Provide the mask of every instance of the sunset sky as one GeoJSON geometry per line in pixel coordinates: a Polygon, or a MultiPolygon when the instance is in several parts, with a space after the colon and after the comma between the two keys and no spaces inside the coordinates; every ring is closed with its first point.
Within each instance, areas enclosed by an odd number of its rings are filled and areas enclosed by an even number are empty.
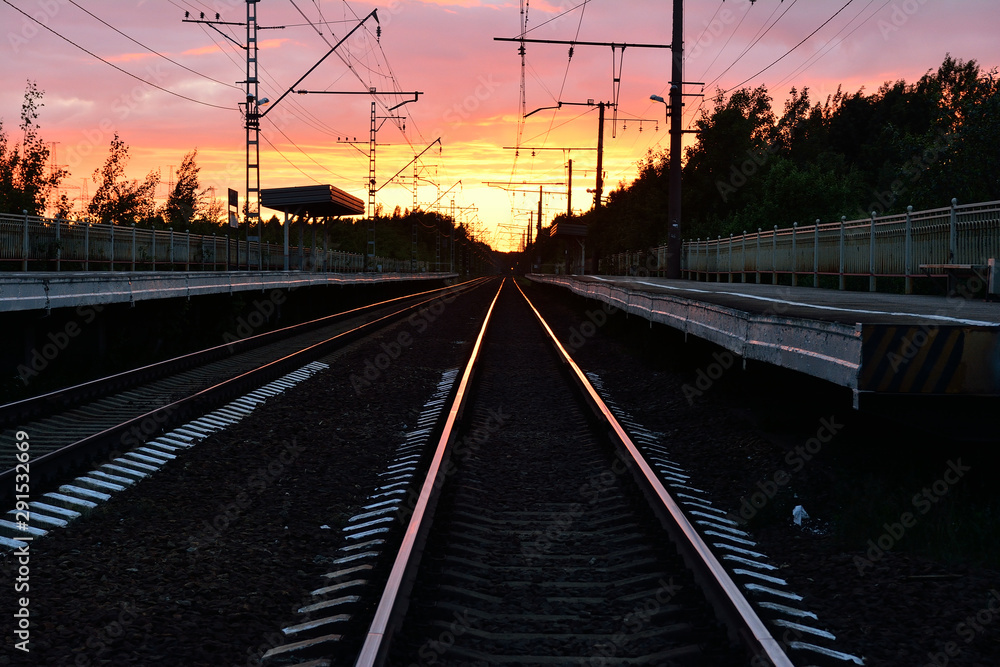
{"type": "MultiPolygon", "coordinates": [[[[422,91],[418,101],[395,110],[406,122],[387,120],[378,134],[377,179],[379,187],[437,137],[442,140],[420,160],[418,199],[424,209],[454,185],[440,201],[447,213],[454,196],[457,216],[505,251],[538,207],[538,185],[512,186],[532,193],[510,192],[484,183],[566,183],[566,159],[573,158],[573,210],[588,210],[593,203],[596,152],[530,149],[597,146],[597,107],[569,105],[530,116],[519,133],[521,65],[516,43],[493,40],[520,34],[520,3],[500,0],[393,0],[370,3],[323,0],[263,0],[257,4],[259,25],[286,27],[260,31],[261,96],[274,101],[327,52],[364,16],[377,7],[382,35],[371,20],[297,87],[315,91],[422,91]]],[[[243,0],[0,0],[2,78],[0,118],[15,141],[25,82],[33,79],[45,94],[40,121],[42,138],[55,143],[57,161],[71,172],[65,192],[75,198],[97,187],[89,177],[104,161],[115,130],[130,147],[129,177],[137,178],[159,168],[164,198],[170,174],[187,152],[197,147],[201,186],[244,191],[244,130],[237,104],[245,98],[237,83],[245,78],[245,51],[207,26],[182,22],[185,10],[238,23],[247,19],[243,0]],[[26,18],[15,7],[29,14],[88,53],[26,18]]],[[[950,54],[960,60],[976,59],[986,70],[1000,65],[1000,8],[994,0],[756,0],[687,0],[685,12],[686,81],[705,82],[706,101],[718,89],[766,84],[779,111],[789,88],[809,86],[811,99],[820,102],[842,85],[847,92],[876,90],[886,80],[914,81],[950,54]],[[828,21],[825,26],[772,67],[754,76],[828,21]]],[[[668,95],[669,50],[632,48],[613,51],[608,47],[577,46],[571,60],[566,45],[528,44],[525,70],[526,112],[564,102],[613,101],[615,68],[621,66],[618,121],[609,109],[605,130],[605,193],[636,176],[636,164],[650,148],[663,149],[667,142],[664,104],[649,101],[650,94],[668,95]]],[[[262,188],[330,183],[366,200],[371,97],[363,95],[290,95],[270,110],[262,125],[262,188]]],[[[647,44],[669,44],[672,4],[664,0],[536,0],[526,3],[530,38],[647,44]]],[[[376,195],[386,211],[413,206],[412,166],[376,195]]],[[[567,209],[566,185],[544,185],[544,222],[567,209]]],[[[244,27],[219,26],[235,42],[246,43],[244,27]]],[[[698,112],[698,98],[687,98],[686,123],[698,112]]],[[[377,114],[405,98],[386,94],[377,114]]]]}

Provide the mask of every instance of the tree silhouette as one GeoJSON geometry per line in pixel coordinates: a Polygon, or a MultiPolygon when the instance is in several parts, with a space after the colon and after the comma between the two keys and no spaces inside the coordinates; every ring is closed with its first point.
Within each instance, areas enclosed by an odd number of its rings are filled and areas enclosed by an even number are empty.
{"type": "Polygon", "coordinates": [[[103,167],[96,169],[93,175],[93,181],[99,185],[88,206],[88,212],[99,218],[102,223],[130,224],[150,221],[154,216],[155,207],[154,200],[155,190],[159,181],[159,171],[151,171],[142,182],[126,179],[125,170],[129,159],[128,146],[115,132],[111,141],[109,155],[103,167]]]}
{"type": "Polygon", "coordinates": [[[202,207],[201,200],[205,192],[199,192],[199,184],[198,173],[200,169],[196,164],[197,148],[185,155],[180,166],[176,172],[177,181],[169,195],[163,210],[164,219],[174,230],[185,231],[189,230],[191,223],[202,207]]]}
{"type": "Polygon", "coordinates": [[[39,215],[45,212],[49,194],[68,173],[60,168],[46,170],[50,154],[47,144],[38,135],[39,126],[37,122],[43,94],[32,81],[27,81],[21,113],[22,143],[11,146],[0,120],[0,212],[21,214],[25,210],[32,215],[39,215]]]}

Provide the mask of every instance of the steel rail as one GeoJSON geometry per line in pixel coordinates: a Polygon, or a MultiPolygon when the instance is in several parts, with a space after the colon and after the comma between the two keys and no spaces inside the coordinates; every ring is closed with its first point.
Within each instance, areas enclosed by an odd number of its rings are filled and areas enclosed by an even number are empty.
{"type": "MultiPolygon", "coordinates": [[[[606,424],[634,462],[630,467],[642,486],[653,493],[651,503],[664,524],[675,527],[671,535],[685,559],[707,589],[706,594],[731,630],[756,657],[765,658],[775,667],[793,667],[792,663],[724,568],[656,476],[624,429],[556,337],[537,309],[518,286],[519,290],[555,347],[558,355],[596,416],[606,424]]],[[[499,295],[499,289],[490,307],[453,400],[412,516],[357,660],[354,667],[372,667],[385,664],[392,639],[405,614],[408,598],[433,516],[434,508],[444,480],[444,472],[457,421],[466,403],[469,387],[495,304],[499,295]]]]}
{"type": "Polygon", "coordinates": [[[449,290],[457,290],[476,281],[468,281],[458,285],[434,289],[394,298],[255,335],[161,361],[6,404],[0,406],[0,428],[11,426],[21,421],[76,406],[85,400],[97,399],[129,388],[141,383],[161,378],[180,371],[265,345],[278,340],[377,309],[401,300],[416,298],[449,290]]]}
{"type": "Polygon", "coordinates": [[[673,540],[689,565],[700,577],[715,608],[756,657],[766,657],[774,667],[793,667],[793,663],[761,620],[752,606],[649,465],[629,436],[550,328],[545,320],[515,281],[517,287],[558,351],[559,355],[598,417],[607,423],[632,460],[626,463],[642,486],[653,494],[651,504],[672,535],[673,540]]]}
{"type": "Polygon", "coordinates": [[[433,519],[433,512],[444,480],[449,451],[456,433],[455,426],[466,404],[471,383],[494,308],[505,283],[505,277],[491,303],[457,388],[418,498],[384,589],[355,666],[366,667],[384,664],[391,640],[405,612],[405,606],[420,560],[420,556],[433,519]]]}
{"type": "MultiPolygon", "coordinates": [[[[433,301],[439,295],[410,305],[303,348],[251,370],[229,378],[172,402],[33,459],[31,463],[34,474],[39,473],[42,480],[47,480],[83,461],[101,455],[136,427],[150,423],[160,424],[158,432],[166,431],[171,425],[185,421],[197,412],[204,412],[252,387],[261,385],[326,353],[331,349],[366,335],[378,326],[401,318],[433,301]]],[[[16,468],[0,471],[0,502],[13,494],[16,468]]],[[[462,284],[469,290],[482,284],[483,279],[462,284]]],[[[155,437],[153,432],[147,439],[155,437]]]]}

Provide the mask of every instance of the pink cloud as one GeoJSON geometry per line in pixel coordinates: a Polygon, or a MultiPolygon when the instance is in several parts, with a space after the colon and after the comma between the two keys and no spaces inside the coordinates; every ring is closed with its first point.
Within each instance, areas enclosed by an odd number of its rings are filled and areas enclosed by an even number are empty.
{"type": "MultiPolygon", "coordinates": [[[[17,124],[24,79],[35,79],[47,95],[40,120],[42,137],[57,144],[60,164],[73,157],[71,184],[76,186],[104,161],[113,131],[133,147],[128,176],[139,179],[152,168],[166,171],[197,145],[204,186],[244,188],[244,129],[235,105],[245,94],[233,85],[245,78],[244,51],[211,29],[181,22],[184,10],[168,3],[133,4],[93,0],[88,8],[134,38],[215,81],[193,74],[145,52],[128,40],[61,3],[46,24],[95,53],[111,53],[117,66],[180,95],[228,109],[216,109],[165,93],[110,68],[44,30],[22,28],[22,17],[0,3],[0,21],[25,39],[15,47],[0,42],[7,86],[0,93],[0,115],[8,131],[17,124]]],[[[444,189],[461,179],[457,206],[479,206],[478,218],[492,226],[513,221],[512,204],[523,200],[482,185],[483,180],[563,181],[569,156],[574,160],[574,208],[589,207],[595,174],[594,152],[522,151],[518,158],[502,148],[517,142],[521,64],[515,44],[492,40],[518,34],[518,4],[507,0],[378,0],[382,32],[377,42],[373,24],[358,32],[338,54],[351,58],[352,71],[336,56],[329,57],[303,84],[311,90],[421,90],[420,100],[396,110],[407,117],[405,135],[388,123],[378,134],[377,179],[386,179],[438,135],[445,148],[424,158],[424,172],[444,189]]],[[[854,3],[807,43],[746,85],[767,84],[778,110],[789,88],[809,86],[814,99],[826,98],[841,82],[849,93],[863,86],[871,94],[884,80],[913,80],[940,64],[947,51],[957,58],[978,60],[984,68],[1000,65],[1000,44],[987,17],[996,13],[993,0],[956,0],[937,4],[890,3],[876,13],[879,4],[854,3]],[[825,45],[847,38],[795,75],[825,45]]],[[[370,98],[291,95],[279,104],[262,126],[264,135],[284,156],[262,143],[262,177],[267,187],[327,181],[363,197],[368,158],[338,141],[338,136],[368,137],[370,98]]],[[[797,3],[737,64],[732,63],[763,27],[790,4],[743,1],[720,3],[689,3],[686,18],[686,79],[713,82],[705,92],[732,87],[775,60],[832,15],[843,4],[797,3]]],[[[669,53],[656,50],[626,49],[618,116],[660,119],[659,131],[620,123],[613,139],[609,119],[605,137],[606,187],[632,179],[647,149],[663,150],[667,139],[663,105],[649,101],[649,94],[663,92],[669,79],[669,53]]],[[[612,56],[609,48],[577,47],[571,62],[565,46],[528,44],[526,84],[528,108],[611,97],[612,56]]],[[[658,43],[670,41],[670,4],[620,0],[612,3],[593,2],[532,31],[532,38],[658,43]]],[[[261,25],[289,25],[285,30],[261,32],[261,93],[274,100],[330,48],[308,25],[289,3],[259,3],[261,25]]],[[[523,145],[594,146],[598,115],[577,106],[529,117],[522,136],[523,145]]],[[[323,33],[344,35],[357,18],[344,4],[320,3],[330,24],[323,33]]],[[[530,3],[529,26],[538,26],[578,1],[541,0],[530,3]]],[[[386,208],[412,206],[412,192],[394,183],[377,194],[386,208]]],[[[222,21],[243,22],[246,4],[239,2],[222,12],[222,21]]],[[[565,208],[565,199],[551,196],[546,205],[546,217],[565,208]]],[[[436,187],[423,185],[418,193],[424,205],[436,198],[436,187]]],[[[246,40],[244,27],[223,28],[237,43],[246,40]]],[[[298,3],[308,17],[319,19],[315,3],[298,3]]],[[[685,118],[693,117],[698,101],[691,97],[685,118]]]]}

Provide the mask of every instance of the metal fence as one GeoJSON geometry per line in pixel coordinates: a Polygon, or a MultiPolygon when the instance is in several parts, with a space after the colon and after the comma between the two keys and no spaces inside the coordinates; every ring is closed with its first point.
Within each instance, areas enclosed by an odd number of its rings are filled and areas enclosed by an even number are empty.
{"type": "MultiPolygon", "coordinates": [[[[245,267],[266,270],[283,270],[285,266],[284,245],[230,240],[226,236],[193,234],[168,230],[141,229],[129,226],[0,214],[0,270],[17,271],[108,270],[112,271],[197,270],[217,271],[245,267]]],[[[321,245],[314,240],[313,245],[291,246],[289,250],[289,268],[336,272],[365,272],[365,257],[361,254],[330,250],[325,242],[321,245]]],[[[369,264],[370,269],[389,272],[428,271],[428,263],[379,257],[374,257],[369,264]]]]}
{"type": "MultiPolygon", "coordinates": [[[[685,241],[682,246],[682,272],[684,277],[696,280],[727,282],[777,282],[780,275],[790,275],[792,284],[797,285],[802,276],[810,277],[812,286],[819,286],[821,276],[836,276],[839,288],[843,290],[848,276],[869,277],[869,290],[874,291],[878,277],[905,278],[905,292],[912,293],[912,279],[926,276],[947,276],[955,272],[970,271],[986,267],[990,258],[1000,258],[1000,201],[960,205],[953,199],[951,206],[901,214],[867,219],[833,222],[778,228],[713,239],[685,241]]],[[[660,246],[645,252],[620,253],[604,259],[602,271],[623,274],[647,272],[661,276],[666,265],[666,246],[660,246]]]]}

